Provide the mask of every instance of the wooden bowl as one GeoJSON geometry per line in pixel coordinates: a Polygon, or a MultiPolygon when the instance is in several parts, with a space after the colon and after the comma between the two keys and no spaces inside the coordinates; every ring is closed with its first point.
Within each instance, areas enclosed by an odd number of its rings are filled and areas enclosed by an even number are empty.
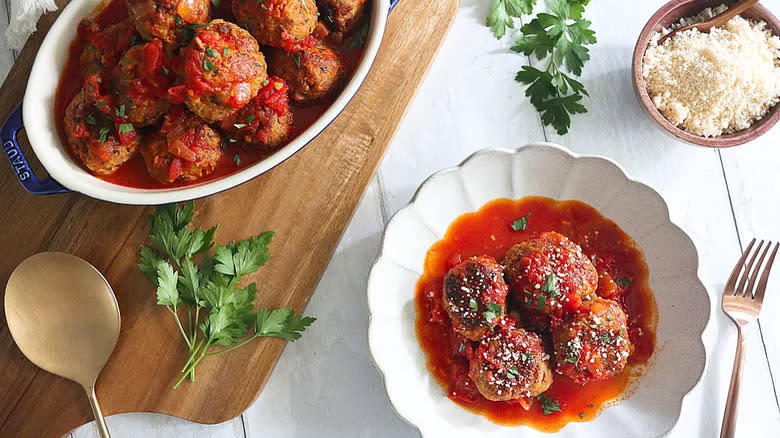
{"type": "MultiPolygon", "coordinates": [[[[722,148],[740,145],[749,142],[767,132],[780,118],[780,104],[775,105],[763,118],[755,122],[748,128],[731,134],[714,137],[704,137],[692,134],[679,128],[666,119],[653,104],[647,91],[645,82],[642,74],[643,68],[643,57],[652,35],[682,18],[695,15],[707,7],[713,7],[723,4],[729,5],[736,2],[729,0],[672,0],[659,9],[649,20],[640,34],[633,53],[632,70],[632,78],[634,90],[641,106],[654,122],[666,132],[676,138],[692,144],[715,148],[722,148]]],[[[741,15],[749,19],[765,21],[775,36],[780,34],[780,22],[771,12],[761,5],[757,4],[741,15]]]]}

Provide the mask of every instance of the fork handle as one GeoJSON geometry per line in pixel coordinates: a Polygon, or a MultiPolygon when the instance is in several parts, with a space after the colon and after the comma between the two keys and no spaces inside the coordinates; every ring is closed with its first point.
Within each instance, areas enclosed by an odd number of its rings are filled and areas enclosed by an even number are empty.
{"type": "Polygon", "coordinates": [[[720,438],[733,438],[735,434],[737,416],[739,404],[739,397],[743,371],[744,359],[747,347],[747,341],[743,333],[742,327],[738,325],[738,340],[734,364],[722,423],[720,438]]]}

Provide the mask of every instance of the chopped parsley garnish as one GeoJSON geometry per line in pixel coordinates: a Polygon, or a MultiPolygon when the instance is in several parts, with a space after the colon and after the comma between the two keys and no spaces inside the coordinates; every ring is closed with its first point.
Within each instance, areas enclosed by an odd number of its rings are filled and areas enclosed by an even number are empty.
{"type": "Polygon", "coordinates": [[[119,117],[124,118],[125,116],[125,106],[126,105],[122,104],[120,106],[115,109],[115,114],[119,117]]]}
{"type": "Polygon", "coordinates": [[[183,23],[183,21],[179,16],[175,16],[175,24],[177,27],[181,27],[183,23]]]}
{"type": "Polygon", "coordinates": [[[513,366],[507,369],[507,377],[511,379],[515,379],[520,376],[520,372],[516,366],[513,366]]]}
{"type": "Polygon", "coordinates": [[[227,47],[224,47],[222,51],[222,55],[223,57],[227,56],[230,51],[231,50],[227,47]]]}
{"type": "Polygon", "coordinates": [[[487,311],[483,312],[483,315],[488,323],[494,320],[502,310],[502,306],[498,304],[494,303],[488,303],[487,306],[487,311]]]}
{"type": "Polygon", "coordinates": [[[99,141],[104,144],[106,140],[110,129],[109,127],[101,127],[98,132],[99,136],[99,141]]]}
{"type": "Polygon", "coordinates": [[[254,114],[250,114],[245,117],[246,122],[250,122],[254,120],[255,119],[255,115],[254,114]]]}
{"type": "Polygon", "coordinates": [[[231,137],[228,137],[228,142],[232,143],[236,143],[237,141],[237,140],[231,137]]]}
{"type": "Polygon", "coordinates": [[[296,53],[293,53],[290,55],[298,68],[301,68],[301,56],[300,52],[296,53]]]}
{"type": "Polygon", "coordinates": [[[621,327],[620,332],[619,330],[618,336],[621,338],[626,339],[625,333],[625,329],[621,327]]]}
{"type": "Polygon", "coordinates": [[[261,3],[261,8],[265,10],[268,10],[268,8],[262,1],[261,3]]]}
{"type": "Polygon", "coordinates": [[[105,101],[99,101],[95,103],[95,107],[98,108],[102,108],[106,103],[105,101]]]}
{"type": "Polygon", "coordinates": [[[458,352],[461,353],[465,350],[465,345],[462,343],[460,343],[459,347],[458,352]]]}
{"type": "Polygon", "coordinates": [[[235,154],[233,158],[233,160],[236,165],[237,166],[241,166],[241,159],[239,155],[237,154],[235,154]]]}
{"type": "Polygon", "coordinates": [[[528,218],[524,216],[512,222],[511,226],[513,230],[518,231],[522,231],[526,229],[528,225],[528,218]]]}
{"type": "Polygon", "coordinates": [[[478,304],[476,300],[472,298],[472,299],[469,300],[469,308],[476,311],[478,308],[478,304]]]}
{"type": "Polygon", "coordinates": [[[163,66],[162,65],[162,70],[163,74],[167,76],[168,74],[169,76],[169,71],[167,67],[163,66]]]}
{"type": "Polygon", "coordinates": [[[134,107],[135,105],[136,107],[136,102],[134,100],[130,99],[128,102],[130,106],[134,107]]]}
{"type": "Polygon", "coordinates": [[[206,45],[205,51],[206,55],[210,57],[217,57],[217,52],[211,48],[207,46],[206,45]]]}
{"type": "Polygon", "coordinates": [[[138,36],[134,34],[134,35],[131,36],[130,42],[130,46],[134,46],[142,42],[143,41],[139,40],[138,36]]]}
{"type": "Polygon", "coordinates": [[[86,118],[86,123],[90,125],[96,125],[97,122],[94,116],[95,115],[89,114],[86,118]]]}
{"type": "Polygon", "coordinates": [[[580,412],[579,414],[579,418],[582,419],[584,419],[585,414],[583,413],[585,412],[580,412]]]}
{"type": "Polygon", "coordinates": [[[540,406],[543,411],[544,415],[549,415],[555,412],[560,412],[561,410],[559,403],[555,400],[542,394],[536,398],[541,402],[540,406]]]}
{"type": "Polygon", "coordinates": [[[537,298],[537,306],[538,310],[542,310],[543,309],[547,302],[546,300],[546,296],[542,295],[538,295],[537,298]]]}
{"type": "Polygon", "coordinates": [[[545,282],[542,286],[541,291],[550,295],[551,298],[553,298],[560,295],[560,291],[557,276],[552,272],[547,278],[545,282]]]}
{"type": "Polygon", "coordinates": [[[243,123],[237,123],[233,125],[233,126],[238,129],[241,129],[247,126],[247,124],[243,123]]]}
{"type": "Polygon", "coordinates": [[[216,70],[216,68],[214,64],[209,60],[208,59],[204,59],[203,62],[203,68],[208,71],[212,71],[216,70]]]}
{"type": "Polygon", "coordinates": [[[96,79],[98,83],[102,83],[103,81],[101,77],[99,75],[96,79]]]}
{"type": "Polygon", "coordinates": [[[535,358],[535,353],[529,353],[521,352],[522,361],[525,362],[528,360],[533,358],[534,356],[535,358]]]}
{"type": "Polygon", "coordinates": [[[624,278],[619,278],[615,280],[615,282],[616,284],[623,287],[627,287],[631,285],[631,283],[630,279],[624,278]]]}
{"type": "Polygon", "coordinates": [[[578,363],[579,359],[578,357],[573,354],[570,353],[569,355],[568,353],[564,359],[564,363],[568,362],[576,365],[578,363]]]}
{"type": "Polygon", "coordinates": [[[270,82],[266,79],[265,81],[264,79],[263,86],[263,87],[267,86],[269,83],[270,82]]]}
{"type": "Polygon", "coordinates": [[[133,125],[130,123],[120,123],[118,129],[119,134],[123,134],[128,133],[133,131],[134,129],[133,125]]]}
{"type": "Polygon", "coordinates": [[[608,343],[612,342],[612,338],[609,333],[603,333],[599,338],[600,341],[604,343],[608,343]]]}

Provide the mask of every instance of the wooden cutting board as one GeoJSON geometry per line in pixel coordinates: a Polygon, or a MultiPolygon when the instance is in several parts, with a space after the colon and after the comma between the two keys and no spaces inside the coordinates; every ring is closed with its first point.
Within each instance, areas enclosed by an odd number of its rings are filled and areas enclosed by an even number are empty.
{"type": "MultiPolygon", "coordinates": [[[[220,242],[248,237],[264,230],[277,231],[271,246],[272,258],[252,279],[260,285],[259,302],[268,307],[290,306],[302,312],[408,106],[442,42],[458,8],[458,0],[402,0],[391,15],[384,41],[374,66],[361,90],[338,119],[306,148],[279,167],[239,187],[196,202],[195,224],[209,226],[219,223],[217,238],[220,242]]],[[[187,353],[170,313],[156,304],[153,288],[136,267],[138,250],[148,233],[147,218],[153,208],[115,205],[77,194],[38,196],[25,193],[5,159],[0,161],[0,282],[3,294],[10,272],[25,258],[40,251],[61,251],[81,256],[101,270],[114,288],[122,314],[122,329],[117,347],[98,381],[97,392],[105,414],[141,411],[164,413],[201,423],[220,423],[235,417],[247,409],[260,393],[286,343],[277,339],[261,339],[228,354],[201,362],[196,381],[171,389],[187,353]]],[[[56,437],[92,420],[90,409],[80,386],[40,370],[24,358],[14,343],[2,317],[0,321],[0,437],[56,437]]],[[[4,120],[22,98],[34,55],[56,14],[48,14],[39,21],[38,29],[23,49],[0,91],[0,119],[4,120]]],[[[32,166],[42,173],[40,164],[32,166]]]]}

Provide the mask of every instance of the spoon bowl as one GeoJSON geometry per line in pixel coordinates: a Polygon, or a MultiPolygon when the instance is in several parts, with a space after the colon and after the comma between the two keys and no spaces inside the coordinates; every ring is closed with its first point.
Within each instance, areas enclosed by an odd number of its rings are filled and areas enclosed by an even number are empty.
{"type": "Polygon", "coordinates": [[[96,380],[115,347],[120,331],[120,316],[117,301],[109,284],[99,271],[83,259],[63,253],[46,252],[34,255],[23,261],[10,275],[5,293],[5,311],[9,330],[18,347],[29,360],[42,369],[80,384],[86,391],[102,437],[109,436],[94,390],[96,380]]]}

